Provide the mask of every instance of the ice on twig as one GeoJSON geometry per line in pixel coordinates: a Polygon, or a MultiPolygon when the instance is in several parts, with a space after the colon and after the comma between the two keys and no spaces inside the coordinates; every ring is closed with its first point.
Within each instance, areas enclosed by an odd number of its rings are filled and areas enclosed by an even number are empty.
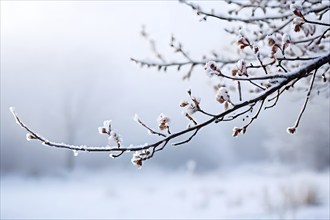
{"type": "Polygon", "coordinates": [[[134,121],[139,122],[139,118],[137,114],[134,114],[133,119],[134,121]]]}
{"type": "Polygon", "coordinates": [[[14,115],[15,111],[15,107],[11,106],[10,108],[9,106],[9,109],[14,115]]]}

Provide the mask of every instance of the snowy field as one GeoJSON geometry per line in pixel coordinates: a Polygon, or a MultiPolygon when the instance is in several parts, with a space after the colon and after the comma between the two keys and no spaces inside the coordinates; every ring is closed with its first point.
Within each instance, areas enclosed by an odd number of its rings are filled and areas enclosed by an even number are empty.
{"type": "Polygon", "coordinates": [[[289,171],[285,168],[265,166],[247,166],[238,169],[221,170],[204,173],[187,172],[187,170],[167,171],[145,167],[137,171],[106,170],[95,172],[82,170],[56,175],[38,177],[10,175],[1,176],[1,219],[144,219],[264,219],[329,219],[329,170],[318,173],[305,171],[289,171]]]}

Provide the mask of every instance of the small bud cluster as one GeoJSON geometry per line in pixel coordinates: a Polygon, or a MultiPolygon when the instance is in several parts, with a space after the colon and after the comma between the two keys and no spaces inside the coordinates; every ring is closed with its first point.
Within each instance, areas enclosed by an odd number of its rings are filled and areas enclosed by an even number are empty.
{"type": "MultiPolygon", "coordinates": [[[[184,108],[183,114],[190,117],[199,110],[200,110],[200,106],[201,98],[199,97],[192,96],[191,90],[188,90],[187,92],[191,99],[191,102],[185,101],[181,101],[179,105],[180,105],[180,107],[184,108]]],[[[212,67],[214,68],[213,65],[212,67]]]]}
{"type": "Polygon", "coordinates": [[[204,68],[209,76],[218,75],[219,75],[220,71],[217,66],[216,62],[214,61],[209,61],[205,64],[204,68]]]}
{"type": "Polygon", "coordinates": [[[112,140],[118,145],[116,146],[120,147],[122,140],[122,139],[119,134],[112,130],[111,127],[111,120],[106,120],[103,122],[103,126],[98,128],[99,133],[102,134],[107,135],[110,137],[108,138],[112,140]]]}
{"type": "Polygon", "coordinates": [[[237,137],[238,135],[238,134],[242,133],[243,135],[246,131],[246,128],[245,127],[241,128],[235,127],[233,129],[233,134],[232,135],[233,137],[237,137]]]}
{"type": "Polygon", "coordinates": [[[111,129],[111,120],[106,120],[103,122],[103,126],[98,128],[99,133],[102,134],[110,135],[111,129]]]}
{"type": "Polygon", "coordinates": [[[157,121],[158,121],[158,125],[160,130],[164,130],[167,129],[167,130],[170,135],[169,127],[170,119],[167,115],[166,117],[163,113],[161,113],[158,118],[157,121]]]}
{"type": "Polygon", "coordinates": [[[238,76],[244,76],[242,75],[248,76],[247,71],[246,63],[245,61],[241,59],[241,60],[238,61],[235,68],[233,69],[232,70],[232,75],[235,76],[238,74],[238,76]]]}
{"type": "Polygon", "coordinates": [[[198,107],[193,103],[191,103],[187,101],[183,101],[180,103],[180,107],[184,108],[184,109],[183,113],[186,114],[190,115],[191,116],[198,111],[198,107]]]}
{"type": "Polygon", "coordinates": [[[228,94],[228,90],[224,87],[220,87],[217,92],[216,95],[216,99],[220,104],[224,104],[224,108],[227,109],[228,109],[229,105],[229,103],[231,103],[230,99],[230,95],[228,94]]]}
{"type": "Polygon", "coordinates": [[[143,150],[134,152],[134,153],[132,157],[131,162],[139,168],[141,168],[143,164],[143,160],[149,159],[151,155],[151,153],[149,149],[147,149],[143,150]]]}
{"type": "Polygon", "coordinates": [[[237,43],[240,49],[244,49],[245,47],[250,46],[250,43],[247,38],[246,38],[242,35],[240,35],[237,41],[237,43]]]}
{"type": "Polygon", "coordinates": [[[110,134],[109,139],[111,139],[115,142],[116,142],[118,146],[120,146],[122,141],[122,139],[119,135],[119,134],[114,131],[111,131],[110,134]]]}
{"type": "Polygon", "coordinates": [[[297,17],[293,19],[294,30],[295,32],[299,32],[302,28],[305,23],[305,22],[301,17],[297,17]]]}
{"type": "Polygon", "coordinates": [[[290,11],[291,9],[292,13],[298,17],[302,18],[304,17],[303,14],[303,10],[302,5],[298,4],[291,4],[290,7],[290,11]]]}
{"type": "Polygon", "coordinates": [[[290,5],[290,7],[291,10],[296,17],[293,20],[294,30],[295,32],[299,32],[302,30],[303,30],[306,37],[310,35],[313,36],[316,30],[316,29],[315,25],[310,24],[306,23],[306,20],[303,14],[303,9],[301,5],[295,4],[290,5]]]}
{"type": "Polygon", "coordinates": [[[275,59],[276,59],[276,54],[278,51],[279,50],[284,54],[285,49],[289,47],[292,42],[290,35],[286,33],[282,35],[282,34],[277,33],[272,35],[271,35],[266,38],[267,41],[269,46],[271,47],[271,57],[275,59]]]}
{"type": "Polygon", "coordinates": [[[294,127],[288,127],[287,130],[288,133],[291,134],[295,134],[296,130],[296,128],[294,127]]]}
{"type": "Polygon", "coordinates": [[[278,38],[280,38],[278,34],[276,35],[272,35],[267,37],[266,39],[268,42],[268,46],[272,47],[271,48],[271,56],[272,58],[276,59],[276,56],[275,55],[277,51],[280,47],[280,42],[282,41],[278,38]]]}
{"type": "Polygon", "coordinates": [[[315,25],[310,24],[306,23],[305,24],[305,20],[299,17],[297,17],[293,19],[294,31],[296,32],[300,32],[302,29],[306,37],[310,35],[313,36],[316,30],[316,29],[315,25]]]}

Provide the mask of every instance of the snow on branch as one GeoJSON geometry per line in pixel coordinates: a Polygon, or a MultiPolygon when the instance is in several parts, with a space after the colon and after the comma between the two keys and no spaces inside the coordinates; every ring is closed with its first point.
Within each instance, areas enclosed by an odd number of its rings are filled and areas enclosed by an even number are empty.
{"type": "Polygon", "coordinates": [[[243,1],[225,1],[229,4],[234,5],[236,9],[230,9],[227,14],[219,14],[213,10],[207,12],[194,3],[182,0],[182,2],[197,12],[197,16],[202,16],[202,21],[207,21],[208,16],[230,22],[231,29],[225,29],[235,40],[238,54],[235,59],[224,57],[220,57],[216,51],[212,50],[211,55],[213,59],[203,56],[200,60],[190,56],[188,50],[172,35],[169,46],[182,57],[182,61],[167,62],[168,58],[162,55],[154,40],[150,37],[144,26],[140,34],[149,42],[155,60],[143,60],[131,58],[137,64],[148,67],[155,67],[159,70],[165,71],[169,68],[174,67],[178,73],[184,65],[191,67],[182,79],[189,79],[196,66],[204,66],[206,76],[212,80],[215,93],[214,102],[223,106],[223,110],[219,112],[208,112],[203,105],[202,100],[189,89],[188,93],[188,99],[181,101],[178,107],[182,109],[184,117],[188,119],[188,125],[176,131],[171,128],[172,121],[169,116],[161,113],[157,119],[158,127],[154,128],[148,125],[135,115],[133,119],[144,129],[156,138],[155,142],[135,146],[131,145],[125,146],[119,133],[114,131],[112,121],[107,119],[98,129],[99,133],[107,136],[112,145],[98,146],[75,145],[53,142],[40,135],[24,123],[12,107],[10,109],[17,123],[27,132],[26,139],[38,141],[47,146],[72,150],[76,155],[78,151],[97,152],[108,152],[113,159],[127,153],[132,154],[131,162],[140,168],[145,161],[149,159],[169,145],[177,146],[189,143],[198,133],[202,129],[213,123],[221,124],[221,122],[232,121],[243,117],[243,125],[234,127],[231,135],[235,137],[245,133],[264,111],[275,107],[283,93],[296,91],[301,92],[307,91],[306,96],[296,121],[292,127],[287,128],[288,133],[294,134],[297,129],[313,91],[318,94],[328,90],[330,82],[330,17],[329,13],[330,5],[328,1],[314,0],[306,0],[298,4],[285,4],[280,1],[257,0],[243,1]],[[195,119],[195,114],[201,114],[206,117],[205,121],[199,122],[195,119]],[[310,80],[309,86],[300,81],[306,78],[310,80]],[[250,16],[240,16],[243,11],[245,15],[249,12],[250,16]],[[242,22],[247,28],[243,29],[242,22]]]}

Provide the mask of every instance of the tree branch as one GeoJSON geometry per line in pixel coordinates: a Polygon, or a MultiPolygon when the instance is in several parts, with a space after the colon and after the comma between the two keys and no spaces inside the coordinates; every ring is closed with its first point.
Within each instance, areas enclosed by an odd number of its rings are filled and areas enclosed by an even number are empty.
{"type": "MultiPolygon", "coordinates": [[[[10,109],[16,121],[22,128],[28,132],[27,137],[28,140],[36,140],[47,146],[59,148],[63,148],[75,151],[100,152],[116,152],[120,153],[116,157],[120,156],[125,152],[135,152],[145,150],[153,149],[153,153],[160,151],[166,147],[167,143],[185,134],[194,131],[193,135],[187,140],[176,144],[183,144],[188,142],[196,135],[199,130],[216,121],[220,118],[222,118],[251,104],[260,101],[264,102],[267,97],[280,89],[286,86],[291,82],[298,79],[299,80],[309,75],[310,72],[315,70],[319,68],[325,64],[330,62],[330,53],[317,59],[305,66],[298,70],[291,73],[281,82],[273,87],[268,89],[254,98],[237,104],[233,106],[227,110],[221,113],[216,115],[210,119],[196,125],[172,134],[157,141],[155,143],[138,146],[122,147],[118,148],[118,146],[102,146],[98,147],[82,145],[73,145],[61,143],[52,142],[38,134],[23,123],[16,113],[14,108],[11,107],[10,109]],[[163,145],[162,147],[157,149],[162,143],[163,145]]],[[[310,88],[311,91],[315,76],[316,72],[314,72],[313,79],[310,88]]],[[[308,102],[310,92],[309,90],[307,101],[304,103],[308,102]]],[[[257,116],[259,115],[261,108],[260,106],[257,116]]],[[[301,116],[300,116],[296,125],[298,124],[301,116]]],[[[252,121],[248,124],[250,125],[252,121]]]]}

